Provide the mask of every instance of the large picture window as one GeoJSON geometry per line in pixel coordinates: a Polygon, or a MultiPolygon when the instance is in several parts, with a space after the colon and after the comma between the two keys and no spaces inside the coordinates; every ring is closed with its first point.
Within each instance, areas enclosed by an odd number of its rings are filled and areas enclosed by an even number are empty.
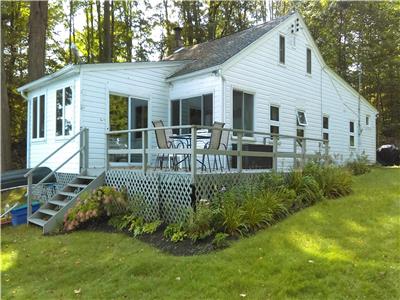
{"type": "Polygon", "coordinates": [[[45,95],[39,95],[41,96],[33,97],[32,100],[32,139],[40,139],[45,137],[45,95]]]}
{"type": "MultiPolygon", "coordinates": [[[[241,129],[246,130],[253,131],[254,115],[254,95],[243,92],[242,91],[234,90],[233,93],[233,129],[241,129]]],[[[252,133],[245,133],[244,136],[252,136],[252,133]]]]}
{"type": "MultiPolygon", "coordinates": [[[[213,120],[213,94],[205,94],[203,95],[184,99],[174,100],[171,101],[171,126],[188,125],[197,125],[212,126],[213,120]]],[[[189,133],[190,129],[183,129],[181,133],[189,133]]],[[[174,133],[179,133],[179,130],[174,130],[174,133]]]]}
{"type": "Polygon", "coordinates": [[[67,88],[57,90],[56,93],[56,136],[68,136],[72,134],[73,124],[73,114],[72,95],[72,91],[71,87],[65,87],[67,88]]]}

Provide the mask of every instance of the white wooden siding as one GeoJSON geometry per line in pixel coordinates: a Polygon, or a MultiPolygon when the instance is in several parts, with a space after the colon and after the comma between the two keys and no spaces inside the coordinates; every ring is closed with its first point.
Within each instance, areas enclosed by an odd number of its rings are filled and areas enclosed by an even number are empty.
{"type": "MultiPolygon", "coordinates": [[[[69,78],[63,79],[41,88],[33,90],[29,93],[28,108],[28,126],[27,143],[29,144],[27,156],[27,167],[30,168],[34,167],[76,133],[80,130],[80,85],[79,76],[75,76],[69,78]],[[72,88],[73,97],[72,104],[74,109],[73,128],[70,136],[62,137],[56,137],[56,91],[69,86],[72,88]],[[32,135],[31,131],[32,119],[31,113],[32,107],[32,97],[45,94],[45,101],[46,105],[45,114],[45,138],[41,141],[32,141],[31,137],[32,135]]],[[[53,170],[62,164],[70,156],[79,149],[80,140],[77,138],[71,142],[62,150],[61,150],[41,166],[48,167],[53,170]]],[[[79,172],[79,155],[78,155],[58,171],[75,173],[79,172]]]]}
{"type": "MultiPolygon", "coordinates": [[[[317,58],[315,50],[302,30],[296,34],[296,43],[293,47],[293,35],[289,33],[290,19],[274,32],[265,36],[253,46],[239,54],[236,61],[222,69],[222,73],[226,81],[225,88],[225,119],[227,126],[232,127],[232,99],[233,89],[243,90],[254,94],[254,103],[255,131],[270,132],[270,105],[278,105],[280,109],[280,134],[296,135],[296,110],[302,110],[306,112],[308,124],[305,128],[305,136],[312,138],[322,138],[322,120],[323,114],[329,115],[329,126],[330,152],[337,158],[338,162],[343,162],[359,153],[365,151],[371,161],[375,163],[375,112],[365,103],[361,101],[361,124],[365,123],[365,113],[370,115],[370,127],[362,131],[361,140],[358,146],[357,133],[357,113],[358,99],[347,87],[332,76],[331,72],[323,68],[317,58]],[[279,64],[279,34],[284,34],[286,38],[286,54],[285,65],[279,64]],[[356,146],[361,147],[352,149],[349,145],[349,120],[354,120],[356,146]],[[306,73],[306,48],[312,48],[312,75],[306,73]]],[[[281,140],[279,150],[284,151],[292,151],[294,142],[281,140]]],[[[284,168],[291,167],[292,160],[279,159],[278,165],[284,168]]],[[[319,143],[307,143],[307,151],[319,151],[319,143]]]]}
{"type": "MultiPolygon", "coordinates": [[[[104,168],[105,156],[105,133],[108,128],[108,103],[109,93],[115,93],[138,98],[148,100],[148,127],[153,127],[151,121],[157,119],[168,120],[169,116],[169,107],[168,103],[169,93],[169,84],[165,82],[165,78],[178,66],[176,65],[153,65],[146,68],[139,68],[91,70],[81,70],[81,77],[82,82],[81,95],[82,100],[81,111],[81,126],[89,128],[89,168],[104,168]]],[[[152,133],[149,138],[151,146],[155,144],[154,136],[152,133]]]]}

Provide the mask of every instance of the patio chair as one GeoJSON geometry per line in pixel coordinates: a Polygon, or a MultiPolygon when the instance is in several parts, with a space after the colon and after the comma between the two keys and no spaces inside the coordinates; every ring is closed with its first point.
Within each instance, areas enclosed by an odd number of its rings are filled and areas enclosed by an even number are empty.
{"type": "MultiPolygon", "coordinates": [[[[213,126],[212,127],[210,140],[209,142],[205,144],[204,149],[213,150],[219,150],[221,141],[222,133],[222,128],[224,127],[225,123],[219,122],[214,122],[213,126]]],[[[211,170],[211,166],[209,156],[208,154],[203,154],[202,163],[202,171],[204,167],[205,168],[206,168],[205,161],[206,155],[207,157],[208,165],[210,172],[211,170]]],[[[214,155],[214,166],[215,168],[216,159],[217,159],[216,155],[214,155]]]]}
{"type": "MultiPolygon", "coordinates": [[[[228,150],[229,144],[230,131],[222,131],[220,145],[219,150],[228,150]]],[[[226,159],[226,162],[227,166],[229,172],[230,170],[229,159],[229,155],[225,155],[226,159]]],[[[221,159],[221,155],[218,155],[219,163],[220,163],[221,171],[223,170],[223,165],[221,159]]]]}
{"type": "MultiPolygon", "coordinates": [[[[168,149],[173,148],[173,143],[167,139],[166,130],[159,127],[164,127],[164,124],[162,120],[157,120],[155,121],[151,121],[155,129],[156,127],[155,133],[158,149],[168,149]],[[161,128],[159,129],[156,128],[161,128]]],[[[156,163],[156,165],[155,170],[157,167],[157,163],[159,162],[161,171],[163,168],[163,163],[165,159],[171,160],[170,159],[170,155],[168,155],[161,153],[163,154],[157,154],[156,163]]],[[[174,161],[174,156],[173,159],[174,161]]]]}

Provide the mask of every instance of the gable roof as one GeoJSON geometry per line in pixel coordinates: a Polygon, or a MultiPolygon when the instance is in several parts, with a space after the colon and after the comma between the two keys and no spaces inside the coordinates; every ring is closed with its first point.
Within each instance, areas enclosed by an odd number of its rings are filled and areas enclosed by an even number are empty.
{"type": "Polygon", "coordinates": [[[180,49],[171,55],[165,58],[165,60],[172,61],[176,60],[180,61],[189,60],[184,66],[168,77],[169,78],[175,77],[220,65],[260,38],[265,34],[280,24],[295,13],[292,13],[273,20],[238,32],[221,38],[180,49]]]}

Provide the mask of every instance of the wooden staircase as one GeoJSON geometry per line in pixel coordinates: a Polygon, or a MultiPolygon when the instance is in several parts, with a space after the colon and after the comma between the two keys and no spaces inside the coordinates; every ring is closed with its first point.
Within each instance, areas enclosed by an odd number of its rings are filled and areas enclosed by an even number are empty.
{"type": "Polygon", "coordinates": [[[39,226],[43,228],[43,234],[47,234],[53,232],[61,226],[63,222],[65,214],[67,213],[68,209],[74,205],[82,193],[91,191],[99,186],[103,185],[105,174],[103,171],[99,176],[90,176],[85,173],[81,174],[76,177],[60,191],[55,195],[39,209],[28,218],[28,222],[39,226]]]}

